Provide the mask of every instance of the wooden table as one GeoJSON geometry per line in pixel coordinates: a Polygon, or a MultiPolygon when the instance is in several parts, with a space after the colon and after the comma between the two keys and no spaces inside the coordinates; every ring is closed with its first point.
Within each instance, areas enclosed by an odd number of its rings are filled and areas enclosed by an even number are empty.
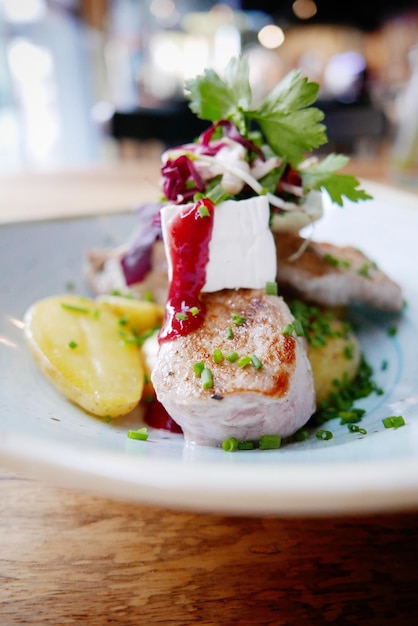
{"type": "MultiPolygon", "coordinates": [[[[118,502],[21,476],[2,468],[0,462],[0,626],[85,624],[92,626],[109,624],[130,625],[172,624],[177,625],[267,625],[312,626],[333,623],[341,625],[411,625],[418,616],[418,511],[358,517],[298,518],[236,517],[195,513],[118,502]]],[[[29,172],[0,176],[0,214],[3,221],[72,213],[78,214],[131,207],[154,194],[153,175],[157,176],[158,164],[133,162],[91,171],[36,174],[29,172]],[[144,179],[151,187],[144,191],[144,179]]],[[[360,176],[384,183],[387,174],[383,162],[354,162],[349,168],[360,176]]]]}

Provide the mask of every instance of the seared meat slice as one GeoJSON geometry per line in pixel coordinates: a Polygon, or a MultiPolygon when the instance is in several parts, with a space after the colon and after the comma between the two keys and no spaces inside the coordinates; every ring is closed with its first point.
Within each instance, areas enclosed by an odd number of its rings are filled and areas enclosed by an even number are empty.
{"type": "Polygon", "coordinates": [[[126,283],[121,264],[121,259],[125,251],[124,247],[109,249],[92,249],[87,252],[84,264],[84,276],[89,286],[95,294],[106,294],[117,289],[125,294],[129,292],[141,299],[146,292],[150,292],[157,303],[164,305],[166,301],[168,290],[167,265],[164,249],[162,241],[158,241],[153,245],[152,256],[152,268],[143,280],[128,287],[126,283]]]}
{"type": "Polygon", "coordinates": [[[283,334],[284,326],[294,320],[282,297],[266,295],[262,290],[221,290],[200,296],[206,308],[205,325],[188,335],[161,344],[156,364],[151,377],[158,398],[171,416],[182,427],[186,441],[216,446],[231,435],[241,441],[258,439],[262,434],[276,434],[286,438],[304,425],[315,410],[313,379],[304,338],[283,334]],[[194,372],[194,365],[202,361],[213,373],[213,388],[204,389],[201,378],[194,372]],[[235,351],[240,357],[256,355],[262,365],[258,369],[252,362],[244,367],[225,358],[235,351]],[[234,312],[246,320],[236,325],[230,317],[234,312]],[[213,354],[218,348],[224,357],[221,362],[215,362],[213,354]],[[229,338],[228,328],[232,328],[233,338],[229,338]]]}
{"type": "Polygon", "coordinates": [[[289,291],[295,295],[316,304],[327,306],[346,306],[355,302],[362,303],[373,308],[395,312],[400,311],[403,305],[403,298],[400,286],[379,269],[373,261],[355,247],[341,247],[328,243],[309,242],[295,233],[279,233],[275,236],[278,260],[278,282],[281,288],[289,291]]]}

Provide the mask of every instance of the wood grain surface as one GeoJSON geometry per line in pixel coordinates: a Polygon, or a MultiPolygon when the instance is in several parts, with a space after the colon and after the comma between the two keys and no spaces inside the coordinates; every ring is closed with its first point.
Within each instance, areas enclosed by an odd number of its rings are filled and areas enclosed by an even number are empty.
{"type": "Polygon", "coordinates": [[[129,625],[173,624],[182,626],[201,624],[212,625],[247,624],[312,626],[325,624],[412,625],[418,616],[417,601],[418,579],[418,512],[386,516],[310,519],[239,518],[182,512],[121,503],[70,490],[61,489],[1,472],[0,489],[0,622],[2,626],[87,624],[93,626],[108,624],[129,625]]]}

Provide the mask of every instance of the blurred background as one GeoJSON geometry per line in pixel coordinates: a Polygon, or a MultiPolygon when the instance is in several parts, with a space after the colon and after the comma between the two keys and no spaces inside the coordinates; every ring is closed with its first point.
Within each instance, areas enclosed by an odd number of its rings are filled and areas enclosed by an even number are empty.
{"type": "Polygon", "coordinates": [[[21,167],[40,168],[79,166],[160,153],[164,147],[191,139],[206,125],[191,115],[184,95],[183,82],[209,66],[221,72],[232,55],[248,54],[254,99],[261,99],[291,68],[301,68],[306,75],[320,84],[319,106],[324,110],[330,143],[325,150],[337,150],[370,159],[389,146],[392,159],[406,168],[418,160],[418,2],[405,0],[381,0],[378,4],[361,0],[283,0],[269,1],[233,0],[219,3],[208,0],[0,0],[0,165],[2,169],[21,167]]]}

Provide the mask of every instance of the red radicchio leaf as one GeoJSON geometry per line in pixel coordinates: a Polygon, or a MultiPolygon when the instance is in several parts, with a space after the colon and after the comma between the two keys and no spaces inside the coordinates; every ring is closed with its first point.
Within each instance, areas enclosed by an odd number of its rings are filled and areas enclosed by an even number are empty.
{"type": "Polygon", "coordinates": [[[159,211],[163,205],[162,203],[148,203],[141,206],[138,210],[138,214],[141,224],[128,249],[121,259],[121,264],[125,279],[128,286],[142,281],[151,269],[152,250],[155,241],[161,237],[161,223],[159,211]]]}
{"type": "Polygon", "coordinates": [[[195,193],[203,191],[204,187],[200,175],[190,159],[187,155],[182,155],[174,160],[169,160],[161,169],[163,179],[162,184],[164,193],[167,198],[173,202],[186,202],[192,199],[195,193]],[[194,184],[192,187],[190,184],[191,180],[194,184]]]}
{"type": "Polygon", "coordinates": [[[206,147],[210,147],[210,142],[214,133],[219,127],[223,127],[223,134],[231,139],[244,146],[251,155],[252,152],[256,153],[259,158],[264,161],[265,157],[261,149],[252,142],[241,135],[235,125],[228,120],[220,120],[203,132],[200,137],[201,143],[206,147]]]}

